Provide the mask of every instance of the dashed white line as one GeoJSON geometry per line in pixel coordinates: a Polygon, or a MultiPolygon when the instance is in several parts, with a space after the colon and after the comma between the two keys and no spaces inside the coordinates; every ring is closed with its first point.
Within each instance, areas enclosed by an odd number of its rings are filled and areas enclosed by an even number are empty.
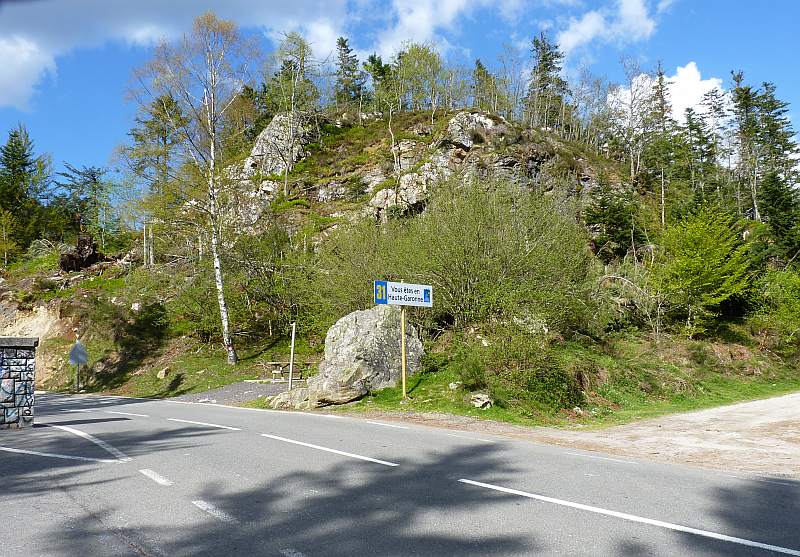
{"type": "Polygon", "coordinates": [[[342,451],[339,450],[299,441],[277,436],[266,434],[260,434],[264,437],[280,441],[307,447],[344,456],[393,467],[398,465],[398,464],[386,461],[342,451]]]}
{"type": "Polygon", "coordinates": [[[691,534],[736,544],[800,557],[800,550],[797,550],[718,533],[638,516],[606,509],[545,496],[466,479],[458,479],[459,482],[492,490],[505,493],[590,512],[633,522],[646,524],[667,529],[691,534]]]}
{"type": "Polygon", "coordinates": [[[66,426],[54,424],[49,424],[45,423],[45,425],[63,430],[86,439],[99,446],[123,462],[127,462],[131,461],[131,458],[121,451],[102,440],[95,437],[85,432],[66,426]]]}
{"type": "Polygon", "coordinates": [[[239,428],[216,424],[203,422],[186,420],[180,419],[171,418],[167,420],[169,421],[178,422],[204,426],[208,427],[217,428],[236,431],[241,431],[241,429],[239,428]]]}
{"type": "Polygon", "coordinates": [[[160,485],[165,486],[172,486],[174,482],[149,469],[140,469],[139,472],[145,476],[151,479],[160,485]]]}
{"type": "Polygon", "coordinates": [[[219,509],[207,502],[202,500],[193,500],[192,504],[216,518],[222,521],[231,523],[236,522],[235,518],[227,513],[219,509]]]}
{"type": "Polygon", "coordinates": [[[404,429],[406,430],[411,428],[408,428],[410,427],[393,424],[379,422],[371,421],[367,421],[365,422],[374,425],[382,426],[387,427],[399,429],[404,429]]]}
{"type": "Polygon", "coordinates": [[[573,452],[566,452],[565,454],[587,458],[591,459],[609,461],[630,464],[636,464],[635,462],[631,461],[613,458],[585,454],[581,453],[573,452]]]}
{"type": "Polygon", "coordinates": [[[128,416],[141,417],[150,417],[147,415],[127,412],[115,411],[105,411],[105,413],[112,414],[128,416]]]}
{"type": "Polygon", "coordinates": [[[106,463],[118,463],[122,461],[113,459],[100,459],[94,458],[60,454],[41,452],[4,447],[0,447],[0,451],[23,454],[70,460],[106,463]]]}
{"type": "Polygon", "coordinates": [[[84,413],[96,411],[92,409],[66,409],[62,411],[64,412],[71,413],[84,413]]]}

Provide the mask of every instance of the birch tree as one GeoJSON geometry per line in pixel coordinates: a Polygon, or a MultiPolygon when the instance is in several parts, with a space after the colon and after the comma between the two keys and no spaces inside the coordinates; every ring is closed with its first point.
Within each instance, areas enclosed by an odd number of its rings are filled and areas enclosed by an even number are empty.
{"type": "Polygon", "coordinates": [[[213,13],[208,12],[195,19],[192,31],[174,43],[163,42],[155,50],[153,58],[139,73],[140,82],[151,100],[161,97],[174,99],[184,117],[181,122],[169,117],[169,124],[179,137],[180,152],[184,163],[193,171],[184,173],[184,180],[194,176],[204,185],[205,199],[198,199],[191,207],[205,212],[219,309],[222,338],[229,364],[236,364],[238,359],[232,338],[220,254],[224,218],[221,200],[227,175],[223,158],[227,142],[236,139],[225,133],[224,117],[248,82],[252,64],[257,55],[255,47],[241,36],[233,22],[218,19],[213,13]]]}

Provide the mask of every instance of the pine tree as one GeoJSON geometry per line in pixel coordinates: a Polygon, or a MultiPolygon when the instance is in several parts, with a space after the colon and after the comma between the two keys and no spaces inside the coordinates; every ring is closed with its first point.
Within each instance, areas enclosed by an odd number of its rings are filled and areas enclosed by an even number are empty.
{"type": "Polygon", "coordinates": [[[526,119],[532,126],[555,127],[563,123],[563,118],[565,100],[569,90],[566,82],[561,76],[564,55],[559,49],[557,44],[551,41],[543,31],[539,36],[534,38],[532,44],[533,66],[525,101],[526,119]]]}
{"type": "Polygon", "coordinates": [[[671,116],[671,105],[669,96],[668,83],[660,62],[648,101],[650,109],[644,120],[645,146],[645,158],[650,158],[658,173],[659,191],[660,221],[663,228],[666,224],[667,189],[669,184],[668,168],[671,168],[674,155],[673,137],[675,133],[675,123],[671,116]]]}
{"type": "Polygon", "coordinates": [[[348,43],[348,39],[344,37],[339,37],[337,41],[337,62],[335,92],[335,99],[338,104],[345,107],[349,106],[358,105],[362,101],[365,76],[363,72],[359,70],[359,62],[357,56],[352,50],[348,43]]]}
{"type": "Polygon", "coordinates": [[[800,249],[800,199],[797,193],[786,181],[781,179],[777,172],[772,171],[763,180],[760,193],[761,209],[775,243],[773,252],[780,257],[790,259],[795,256],[800,249]]]}
{"type": "Polygon", "coordinates": [[[25,127],[20,124],[17,128],[11,130],[5,145],[0,146],[0,208],[10,211],[14,216],[19,217],[30,200],[30,190],[38,161],[34,155],[34,146],[25,127]]]}
{"type": "Polygon", "coordinates": [[[480,59],[476,59],[474,68],[472,74],[472,104],[474,108],[485,111],[496,111],[497,103],[497,92],[496,79],[483,64],[480,59]]]}
{"type": "Polygon", "coordinates": [[[732,72],[734,84],[732,92],[733,111],[736,129],[735,129],[737,156],[737,179],[740,188],[737,192],[737,197],[741,198],[740,190],[742,186],[746,188],[750,194],[753,219],[761,221],[761,217],[758,202],[759,162],[757,138],[758,126],[757,108],[758,102],[758,93],[751,86],[744,83],[744,75],[742,71],[732,72]]]}

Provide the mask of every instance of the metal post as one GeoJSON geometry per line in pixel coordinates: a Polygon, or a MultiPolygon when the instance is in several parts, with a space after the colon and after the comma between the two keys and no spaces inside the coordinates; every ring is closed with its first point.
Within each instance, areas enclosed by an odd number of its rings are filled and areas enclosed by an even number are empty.
{"type": "Polygon", "coordinates": [[[80,364],[79,364],[77,365],[76,366],[76,387],[75,389],[76,393],[80,391],[80,364]]]}
{"type": "Polygon", "coordinates": [[[295,342],[296,326],[296,322],[292,322],[291,345],[290,351],[289,374],[289,383],[288,387],[291,391],[293,383],[293,368],[294,354],[295,342]]]}
{"type": "Polygon", "coordinates": [[[403,400],[407,399],[406,378],[406,369],[407,365],[406,354],[406,307],[401,305],[401,359],[402,381],[402,386],[403,400]]]}

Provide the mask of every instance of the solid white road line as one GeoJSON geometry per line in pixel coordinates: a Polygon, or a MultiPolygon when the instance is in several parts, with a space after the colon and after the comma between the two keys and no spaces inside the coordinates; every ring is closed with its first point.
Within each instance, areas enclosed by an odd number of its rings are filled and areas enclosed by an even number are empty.
{"type": "Polygon", "coordinates": [[[216,518],[222,521],[231,523],[236,522],[236,519],[227,513],[215,507],[209,503],[205,501],[201,500],[194,500],[192,504],[216,518]]]}
{"type": "Polygon", "coordinates": [[[368,457],[321,446],[281,437],[267,434],[260,434],[263,436],[272,439],[311,448],[357,459],[393,467],[399,464],[368,457]]]}
{"type": "Polygon", "coordinates": [[[172,486],[174,482],[149,469],[140,469],[139,472],[145,476],[151,479],[160,485],[165,486],[172,486]]]}
{"type": "Polygon", "coordinates": [[[67,410],[63,410],[63,412],[72,413],[83,413],[92,412],[96,410],[88,409],[65,409],[67,410]]]}
{"type": "Polygon", "coordinates": [[[446,435],[457,438],[466,439],[474,441],[477,441],[489,443],[495,443],[495,441],[486,439],[456,434],[448,433],[444,434],[446,435]]]}
{"type": "Polygon", "coordinates": [[[587,458],[592,459],[608,461],[623,463],[630,464],[638,464],[632,461],[613,458],[592,455],[574,452],[566,452],[565,454],[587,458]]]}
{"type": "Polygon", "coordinates": [[[131,461],[131,458],[121,451],[102,440],[95,437],[87,433],[67,426],[45,423],[45,425],[63,430],[86,439],[99,446],[123,462],[127,462],[131,461]]]}
{"type": "Polygon", "coordinates": [[[727,542],[793,556],[800,556],[800,550],[787,548],[718,533],[647,518],[592,506],[535,494],[499,486],[466,479],[458,479],[459,482],[501,492],[537,500],[549,503],[581,510],[634,522],[641,523],[727,542]]]}
{"type": "Polygon", "coordinates": [[[39,456],[54,458],[83,461],[106,463],[117,463],[122,462],[119,460],[105,459],[101,459],[86,457],[41,452],[10,448],[8,447],[0,447],[0,451],[39,456]]]}
{"type": "Polygon", "coordinates": [[[191,421],[187,420],[170,418],[168,421],[178,422],[205,426],[215,428],[225,429],[229,430],[238,431],[242,431],[238,428],[217,424],[195,421],[191,421]]]}
{"type": "Polygon", "coordinates": [[[287,549],[283,549],[279,552],[285,557],[306,557],[306,555],[301,552],[296,550],[292,548],[285,548],[287,549]]]}
{"type": "Polygon", "coordinates": [[[133,413],[117,411],[105,411],[105,413],[120,415],[128,416],[141,417],[149,417],[148,415],[133,413]]]}
{"type": "Polygon", "coordinates": [[[408,427],[394,424],[384,423],[372,421],[367,421],[365,422],[374,425],[382,426],[387,427],[399,429],[411,429],[408,427]]]}

